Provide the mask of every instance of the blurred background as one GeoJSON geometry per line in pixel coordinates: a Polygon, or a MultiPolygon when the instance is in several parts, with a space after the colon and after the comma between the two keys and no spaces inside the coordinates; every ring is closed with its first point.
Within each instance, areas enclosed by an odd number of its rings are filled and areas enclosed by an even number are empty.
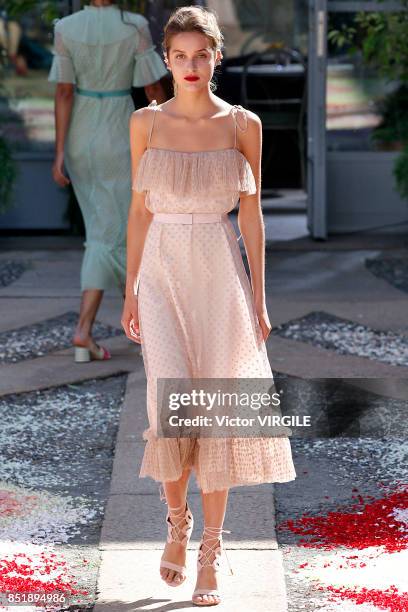
{"type": "MultiPolygon", "coordinates": [[[[225,39],[224,60],[216,70],[217,94],[232,104],[239,104],[256,112],[263,122],[263,179],[262,204],[267,221],[279,214],[287,239],[306,236],[314,240],[328,240],[332,235],[404,227],[408,220],[408,45],[407,2],[372,2],[284,0],[208,0],[194,3],[216,10],[225,39]]],[[[83,234],[82,220],[72,190],[56,187],[51,178],[54,143],[53,95],[55,85],[46,81],[52,59],[53,21],[82,8],[81,0],[46,1],[0,0],[0,231],[2,235],[27,234],[83,234]]],[[[128,1],[126,7],[149,18],[153,39],[161,55],[161,30],[173,9],[187,3],[168,0],[144,1],[128,1]]],[[[148,103],[142,88],[132,90],[136,109],[148,103]]],[[[170,99],[172,95],[171,79],[168,75],[162,80],[170,99]]]]}

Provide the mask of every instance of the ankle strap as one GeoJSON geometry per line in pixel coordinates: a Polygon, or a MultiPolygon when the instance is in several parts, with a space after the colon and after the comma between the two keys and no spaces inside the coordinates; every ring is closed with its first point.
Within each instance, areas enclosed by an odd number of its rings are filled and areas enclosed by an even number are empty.
{"type": "Polygon", "coordinates": [[[176,518],[185,516],[186,508],[187,505],[185,501],[181,506],[177,507],[172,507],[168,506],[169,513],[172,517],[176,517],[176,518]]]}
{"type": "MultiPolygon", "coordinates": [[[[204,544],[204,534],[207,535],[205,543],[207,547],[207,551],[203,551],[203,556],[208,565],[208,556],[212,551],[214,553],[215,543],[211,544],[212,545],[207,544],[207,540],[213,540],[222,542],[222,533],[231,533],[231,530],[226,530],[221,527],[204,526],[202,540],[204,544]]],[[[231,575],[233,575],[233,572],[228,556],[224,547],[222,547],[222,551],[225,555],[227,560],[231,575]]]]}
{"type": "Polygon", "coordinates": [[[209,537],[206,539],[219,539],[220,535],[222,538],[222,533],[231,533],[231,531],[227,530],[226,530],[221,527],[204,526],[203,534],[206,532],[209,537]]]}

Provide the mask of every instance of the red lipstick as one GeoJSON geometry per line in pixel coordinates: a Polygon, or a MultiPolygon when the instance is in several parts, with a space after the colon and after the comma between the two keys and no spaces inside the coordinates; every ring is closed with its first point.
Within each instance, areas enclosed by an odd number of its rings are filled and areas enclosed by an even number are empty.
{"type": "Polygon", "coordinates": [[[199,77],[194,75],[190,75],[185,77],[185,80],[191,81],[195,81],[199,80],[199,77]]]}

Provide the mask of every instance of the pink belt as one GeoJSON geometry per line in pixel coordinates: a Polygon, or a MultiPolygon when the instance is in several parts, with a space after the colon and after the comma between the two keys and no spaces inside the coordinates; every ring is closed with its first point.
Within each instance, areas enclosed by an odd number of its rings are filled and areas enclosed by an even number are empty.
{"type": "Polygon", "coordinates": [[[165,223],[179,223],[183,224],[204,223],[211,223],[220,222],[228,218],[228,213],[154,213],[153,221],[165,223]]]}

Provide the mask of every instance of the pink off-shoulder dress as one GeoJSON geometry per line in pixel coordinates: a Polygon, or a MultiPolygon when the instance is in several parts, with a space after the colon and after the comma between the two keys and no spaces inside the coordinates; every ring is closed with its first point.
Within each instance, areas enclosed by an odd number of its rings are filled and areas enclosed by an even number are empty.
{"type": "Polygon", "coordinates": [[[150,147],[155,118],[160,109],[155,100],[149,105],[152,115],[148,147],[141,158],[132,189],[146,194],[145,204],[152,213],[222,213],[221,221],[201,223],[163,223],[152,220],[146,236],[137,288],[142,355],[147,379],[147,407],[149,426],[142,435],[146,443],[139,477],[150,477],[159,482],[178,480],[186,466],[193,468],[199,488],[205,493],[241,485],[253,485],[268,482],[287,482],[296,478],[289,439],[285,437],[235,438],[165,438],[157,435],[157,378],[273,378],[265,344],[257,317],[250,282],[244,266],[235,231],[227,213],[234,209],[241,195],[256,193],[256,183],[249,162],[237,147],[237,126],[244,131],[247,117],[244,109],[237,104],[231,108],[235,138],[234,148],[189,152],[150,147]]]}

